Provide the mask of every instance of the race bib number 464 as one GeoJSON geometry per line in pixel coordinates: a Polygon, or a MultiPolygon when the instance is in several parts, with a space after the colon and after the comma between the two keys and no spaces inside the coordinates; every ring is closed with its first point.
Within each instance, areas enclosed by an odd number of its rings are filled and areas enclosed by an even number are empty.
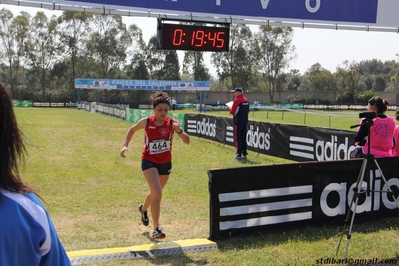
{"type": "Polygon", "coordinates": [[[149,150],[150,154],[156,154],[168,151],[170,151],[170,140],[164,139],[160,140],[154,140],[150,141],[149,150]]]}

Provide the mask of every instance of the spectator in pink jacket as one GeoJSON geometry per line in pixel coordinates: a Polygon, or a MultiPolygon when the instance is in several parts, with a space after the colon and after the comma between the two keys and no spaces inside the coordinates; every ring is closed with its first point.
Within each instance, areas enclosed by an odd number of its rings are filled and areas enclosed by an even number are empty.
{"type": "MultiPolygon", "coordinates": [[[[368,102],[368,112],[376,112],[376,118],[372,118],[372,124],[370,128],[370,153],[377,158],[386,157],[392,157],[392,149],[394,146],[394,141],[395,121],[392,117],[385,115],[385,113],[389,104],[387,100],[375,95],[368,102]]],[[[368,119],[363,118],[360,122],[360,125],[357,133],[355,137],[356,152],[351,154],[351,158],[362,158],[369,152],[368,149],[368,119]]]]}
{"type": "MultiPolygon", "coordinates": [[[[392,155],[395,156],[399,156],[399,125],[396,125],[394,133],[394,139],[395,145],[393,149],[392,150],[392,155]]],[[[395,117],[398,122],[399,120],[399,108],[397,109],[396,110],[395,117]]]]}

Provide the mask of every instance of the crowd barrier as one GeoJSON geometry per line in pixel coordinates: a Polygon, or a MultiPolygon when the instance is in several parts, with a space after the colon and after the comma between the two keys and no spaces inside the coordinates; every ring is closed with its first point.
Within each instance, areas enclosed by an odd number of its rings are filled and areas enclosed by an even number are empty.
{"type": "MultiPolygon", "coordinates": [[[[100,113],[106,115],[112,116],[126,121],[130,123],[137,123],[140,119],[149,117],[153,110],[141,109],[136,109],[125,107],[127,106],[119,105],[109,104],[93,102],[80,102],[77,107],[84,110],[89,111],[93,113],[100,113]]],[[[171,117],[179,121],[182,127],[185,128],[185,123],[184,114],[175,113],[171,111],[167,114],[171,117]]]]}
{"type": "MultiPolygon", "coordinates": [[[[359,159],[326,162],[315,162],[223,169],[216,169],[208,171],[210,200],[210,239],[213,240],[260,232],[267,232],[275,228],[293,228],[306,225],[319,225],[323,223],[332,223],[344,226],[344,221],[354,194],[354,190],[363,160],[359,159]]],[[[359,187],[365,191],[369,183],[371,193],[362,193],[359,197],[356,213],[356,222],[385,217],[396,217],[398,212],[397,205],[389,195],[387,184],[394,191],[395,197],[398,197],[399,181],[398,177],[399,169],[399,157],[377,159],[383,173],[380,172],[374,163],[370,164],[370,178],[365,180],[359,187]],[[388,180],[386,185],[381,178],[382,174],[388,180]]]]}
{"type": "Polygon", "coordinates": [[[14,107],[77,107],[77,103],[73,102],[37,102],[30,100],[12,100],[12,103],[14,107]]]}
{"type": "MultiPolygon", "coordinates": [[[[269,230],[276,227],[280,228],[329,222],[343,222],[354,193],[353,189],[360,171],[362,159],[348,160],[349,153],[355,147],[350,144],[356,132],[331,129],[250,121],[248,125],[247,143],[248,149],[256,152],[293,160],[299,163],[264,166],[212,169],[208,171],[210,202],[210,239],[214,240],[235,235],[242,235],[269,230]]],[[[396,204],[388,197],[387,186],[381,179],[383,173],[387,181],[388,185],[394,192],[397,198],[399,189],[399,157],[377,159],[383,172],[382,174],[373,164],[370,168],[370,179],[365,181],[362,185],[370,184],[373,190],[368,196],[365,192],[359,199],[357,221],[385,216],[397,215],[396,204]]],[[[234,145],[233,134],[233,123],[231,118],[209,116],[202,114],[177,114],[169,113],[173,117],[178,118],[183,125],[184,130],[191,135],[229,145],[234,145]]],[[[151,110],[140,110],[102,104],[82,103],[78,108],[114,116],[129,122],[134,123],[151,114],[151,110]]]]}
{"type": "MultiPolygon", "coordinates": [[[[352,144],[355,133],[354,131],[330,129],[295,125],[281,124],[253,121],[248,121],[248,130],[246,138],[247,142],[248,150],[263,154],[279,157],[296,161],[327,161],[348,159],[350,152],[356,147],[352,144]]],[[[201,114],[185,114],[186,132],[193,136],[204,138],[228,145],[234,146],[233,129],[233,122],[232,118],[211,116],[201,114]]]]}

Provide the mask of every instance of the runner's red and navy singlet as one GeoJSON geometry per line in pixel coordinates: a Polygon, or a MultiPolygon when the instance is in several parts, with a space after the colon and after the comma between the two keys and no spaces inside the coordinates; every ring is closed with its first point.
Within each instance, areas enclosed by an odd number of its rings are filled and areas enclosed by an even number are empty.
{"type": "Polygon", "coordinates": [[[141,158],[149,161],[156,164],[163,164],[167,163],[171,161],[171,155],[173,134],[172,127],[172,119],[168,116],[166,117],[163,125],[159,126],[155,125],[155,117],[156,116],[152,115],[148,118],[145,132],[144,149],[141,158]]]}

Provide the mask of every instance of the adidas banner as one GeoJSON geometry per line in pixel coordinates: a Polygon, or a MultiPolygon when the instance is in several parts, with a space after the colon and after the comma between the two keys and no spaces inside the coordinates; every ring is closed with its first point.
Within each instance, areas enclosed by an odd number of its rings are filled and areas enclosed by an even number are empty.
{"type": "MultiPolygon", "coordinates": [[[[248,149],[255,152],[297,161],[328,161],[348,159],[350,152],[354,149],[353,140],[355,133],[354,131],[349,131],[293,125],[265,123],[266,122],[248,121],[247,141],[248,149]]],[[[193,115],[185,114],[186,130],[190,135],[201,137],[229,145],[234,146],[233,125],[233,120],[229,118],[210,116],[199,114],[193,115]]]]}
{"type": "MultiPolygon", "coordinates": [[[[260,166],[225,169],[217,169],[208,171],[210,200],[210,240],[232,236],[267,231],[273,228],[293,227],[305,224],[314,224],[334,222],[338,225],[343,225],[353,196],[362,164],[365,160],[359,159],[326,162],[313,162],[266,166],[260,166]]],[[[368,218],[397,215],[397,204],[388,191],[389,186],[396,199],[398,195],[399,185],[399,157],[388,158],[378,159],[378,163],[384,173],[378,170],[373,160],[369,163],[370,171],[366,171],[364,181],[359,187],[359,191],[365,191],[359,195],[355,218],[355,222],[359,222],[368,218]],[[382,175],[387,179],[386,184],[382,175]]]]}

